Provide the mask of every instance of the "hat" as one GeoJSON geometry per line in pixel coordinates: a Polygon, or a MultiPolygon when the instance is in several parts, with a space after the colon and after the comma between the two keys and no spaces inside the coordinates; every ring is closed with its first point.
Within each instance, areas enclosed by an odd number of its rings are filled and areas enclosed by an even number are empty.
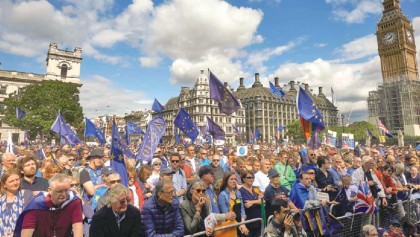
{"type": "Polygon", "coordinates": [[[394,219],[394,220],[391,221],[391,226],[396,226],[400,227],[401,226],[399,222],[399,221],[394,219]]]}
{"type": "Polygon", "coordinates": [[[329,151],[329,156],[332,156],[336,154],[336,151],[332,150],[329,151]]]}
{"type": "Polygon", "coordinates": [[[278,171],[274,169],[270,169],[267,176],[270,178],[276,177],[280,175],[279,174],[278,171]]]}
{"type": "Polygon", "coordinates": [[[229,152],[229,148],[224,148],[223,151],[223,153],[228,153],[229,152]]]}
{"type": "Polygon", "coordinates": [[[104,151],[101,149],[94,149],[88,154],[90,155],[86,158],[99,157],[104,157],[104,151]]]}
{"type": "Polygon", "coordinates": [[[171,175],[172,175],[176,172],[174,171],[173,170],[169,168],[167,168],[163,169],[160,173],[160,176],[171,175]]]}
{"type": "Polygon", "coordinates": [[[200,167],[199,172],[199,176],[201,179],[203,175],[204,176],[205,174],[209,174],[209,173],[213,174],[214,173],[214,169],[210,166],[206,165],[208,166],[204,166],[200,167]]]}
{"type": "Polygon", "coordinates": [[[113,168],[114,167],[108,166],[106,166],[101,169],[101,174],[104,175],[109,175],[116,172],[115,171],[113,168]]]}

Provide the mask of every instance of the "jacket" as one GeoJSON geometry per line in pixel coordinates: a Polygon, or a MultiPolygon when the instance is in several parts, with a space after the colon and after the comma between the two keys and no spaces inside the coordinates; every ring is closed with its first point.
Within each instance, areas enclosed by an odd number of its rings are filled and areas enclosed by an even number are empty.
{"type": "Polygon", "coordinates": [[[139,210],[135,207],[129,204],[125,213],[125,218],[121,222],[119,228],[118,226],[115,215],[111,207],[105,206],[96,212],[93,216],[89,232],[89,236],[100,237],[135,237],[140,236],[141,232],[141,218],[139,210]]]}
{"type": "Polygon", "coordinates": [[[175,200],[170,204],[166,207],[164,207],[158,203],[156,195],[145,201],[143,208],[141,212],[141,217],[144,230],[145,234],[141,236],[156,237],[172,237],[174,236],[179,237],[184,236],[184,225],[179,209],[179,203],[175,200]]]}
{"type": "Polygon", "coordinates": [[[196,209],[194,203],[190,200],[187,199],[180,204],[180,212],[183,219],[184,223],[188,223],[185,227],[185,234],[187,235],[191,235],[198,232],[205,231],[204,220],[210,213],[210,211],[209,213],[210,208],[208,203],[202,206],[200,214],[196,214],[196,209]]]}

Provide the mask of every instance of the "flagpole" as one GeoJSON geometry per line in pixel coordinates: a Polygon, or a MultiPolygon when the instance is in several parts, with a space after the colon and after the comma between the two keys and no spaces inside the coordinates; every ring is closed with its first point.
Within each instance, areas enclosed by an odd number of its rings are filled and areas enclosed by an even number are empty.
{"type": "MultiPolygon", "coordinates": [[[[211,120],[215,121],[214,120],[213,115],[213,102],[214,102],[210,97],[211,104],[210,102],[211,107],[210,112],[211,110],[211,120]]],[[[214,136],[212,136],[212,140],[214,152],[215,155],[216,153],[215,139],[214,136]]],[[[210,70],[208,67],[208,78],[210,79],[210,70]]],[[[209,85],[209,96],[210,94],[210,84],[209,85]]],[[[210,82],[210,80],[208,81],[210,82]]]]}

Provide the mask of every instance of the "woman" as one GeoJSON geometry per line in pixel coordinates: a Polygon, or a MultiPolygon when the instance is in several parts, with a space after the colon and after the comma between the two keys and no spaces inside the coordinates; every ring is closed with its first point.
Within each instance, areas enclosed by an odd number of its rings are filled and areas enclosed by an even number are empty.
{"type": "Polygon", "coordinates": [[[43,178],[47,179],[47,180],[51,178],[56,174],[59,173],[60,169],[59,171],[59,166],[57,165],[54,162],[52,163],[48,166],[45,167],[45,170],[43,174],[43,178]]]}
{"type": "Polygon", "coordinates": [[[131,193],[130,197],[131,201],[131,204],[139,209],[141,209],[143,206],[144,202],[144,198],[142,190],[137,180],[136,179],[136,174],[135,170],[130,169],[127,173],[128,173],[128,189],[129,187],[131,193]]]}
{"type": "Polygon", "coordinates": [[[321,191],[327,192],[331,201],[335,199],[337,195],[338,190],[334,188],[334,182],[332,174],[327,170],[331,167],[331,162],[328,157],[323,156],[319,156],[317,159],[317,163],[319,168],[319,170],[316,174],[315,179],[317,186],[318,184],[317,188],[321,191]]]}
{"type": "MultiPolygon", "coordinates": [[[[246,171],[241,174],[241,178],[243,185],[239,190],[240,191],[245,208],[245,211],[247,219],[261,218],[261,204],[263,196],[261,192],[258,187],[253,187],[252,185],[254,181],[254,173],[250,171],[246,171]]],[[[253,222],[245,225],[248,228],[249,232],[248,236],[252,237],[261,235],[261,222],[253,222]]]]}
{"type": "Polygon", "coordinates": [[[384,189],[385,194],[387,195],[388,203],[395,204],[397,201],[396,197],[397,189],[393,180],[393,174],[394,170],[392,166],[388,164],[386,164],[381,167],[381,175],[377,176],[380,180],[384,189]]]}
{"type": "Polygon", "coordinates": [[[160,176],[160,169],[162,165],[162,163],[160,159],[158,158],[153,158],[151,163],[152,167],[152,172],[151,176],[147,179],[147,183],[150,185],[152,190],[153,190],[156,184],[159,180],[160,176]]]}
{"type": "MultiPolygon", "coordinates": [[[[180,212],[183,219],[185,230],[185,235],[192,235],[198,232],[205,231],[207,236],[211,236],[213,233],[213,227],[205,227],[204,222],[205,218],[211,214],[211,206],[209,202],[209,198],[206,194],[206,185],[200,180],[194,180],[189,186],[186,193],[186,199],[180,205],[180,212]]],[[[214,214],[217,221],[225,220],[224,214],[214,214]]]]}
{"type": "Polygon", "coordinates": [[[139,176],[139,186],[141,187],[144,198],[145,201],[151,197],[153,195],[151,185],[147,183],[147,179],[151,176],[152,172],[149,166],[148,166],[145,165],[140,168],[138,178],[139,176]]]}
{"type": "Polygon", "coordinates": [[[4,173],[1,178],[0,214],[1,221],[0,222],[0,236],[7,237],[13,236],[14,229],[18,218],[26,206],[30,202],[33,197],[32,191],[28,190],[21,190],[21,181],[20,176],[18,170],[9,170],[4,173]]]}
{"type": "MultiPolygon", "coordinates": [[[[236,174],[233,172],[227,172],[224,177],[220,189],[221,190],[218,197],[218,205],[221,213],[226,213],[231,211],[235,212],[236,216],[236,222],[245,222],[246,218],[245,210],[241,194],[237,189],[236,174]]],[[[249,231],[246,226],[243,224],[239,226],[239,230],[244,236],[248,235],[249,231]]]]}
{"type": "Polygon", "coordinates": [[[406,200],[408,196],[408,193],[409,189],[407,186],[407,180],[404,173],[405,170],[404,163],[400,162],[402,163],[396,163],[394,167],[395,169],[396,188],[398,193],[397,194],[397,199],[400,200],[406,200]]]}

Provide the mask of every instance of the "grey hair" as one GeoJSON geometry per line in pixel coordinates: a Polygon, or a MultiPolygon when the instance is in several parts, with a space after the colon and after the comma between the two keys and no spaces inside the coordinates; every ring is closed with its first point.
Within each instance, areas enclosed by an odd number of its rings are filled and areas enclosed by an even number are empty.
{"type": "Polygon", "coordinates": [[[373,159],[372,157],[368,156],[363,156],[362,160],[362,164],[364,164],[369,161],[373,159]]]}
{"type": "Polygon", "coordinates": [[[111,184],[109,182],[109,180],[112,178],[110,177],[115,177],[113,176],[120,178],[121,180],[121,177],[119,173],[113,173],[109,174],[106,178],[105,176],[104,180],[107,185],[111,184]]]}
{"type": "Polygon", "coordinates": [[[62,183],[69,182],[70,184],[71,180],[69,175],[61,173],[58,173],[53,176],[53,177],[48,180],[49,186],[51,188],[55,187],[54,186],[57,182],[62,183]]]}
{"type": "Polygon", "coordinates": [[[401,170],[403,174],[404,173],[405,167],[404,163],[400,162],[402,163],[396,163],[394,166],[396,174],[397,173],[401,173],[401,170]]]}
{"type": "Polygon", "coordinates": [[[108,194],[105,199],[106,205],[110,208],[112,204],[118,202],[120,197],[125,194],[128,197],[130,197],[130,189],[121,184],[117,184],[117,185],[110,189],[109,190],[108,194]]]}
{"type": "Polygon", "coordinates": [[[155,195],[157,196],[158,193],[163,191],[163,188],[165,184],[169,184],[173,185],[173,181],[171,180],[164,180],[162,179],[158,181],[158,182],[155,186],[155,195]]]}
{"type": "Polygon", "coordinates": [[[376,227],[372,225],[368,224],[368,225],[363,226],[362,231],[363,236],[368,236],[370,231],[373,229],[376,229],[376,227]]]}

